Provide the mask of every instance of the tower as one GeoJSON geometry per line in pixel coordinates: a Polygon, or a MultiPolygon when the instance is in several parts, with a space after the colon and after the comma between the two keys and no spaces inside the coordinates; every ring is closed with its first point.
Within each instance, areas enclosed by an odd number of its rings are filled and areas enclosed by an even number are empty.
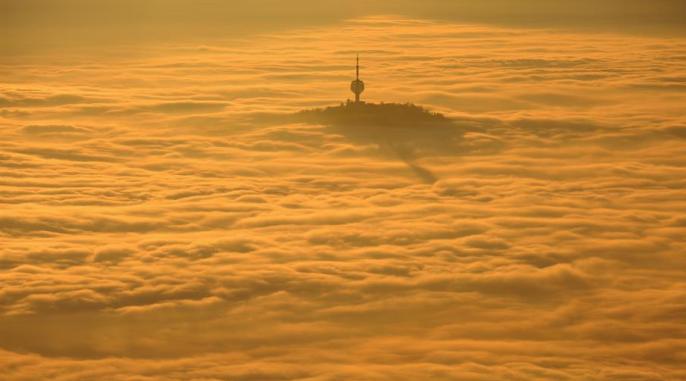
{"type": "Polygon", "coordinates": [[[355,80],[351,82],[351,90],[355,95],[355,102],[358,103],[360,102],[360,96],[364,90],[365,86],[363,81],[359,79],[359,53],[357,57],[356,70],[356,78],[355,80]]]}

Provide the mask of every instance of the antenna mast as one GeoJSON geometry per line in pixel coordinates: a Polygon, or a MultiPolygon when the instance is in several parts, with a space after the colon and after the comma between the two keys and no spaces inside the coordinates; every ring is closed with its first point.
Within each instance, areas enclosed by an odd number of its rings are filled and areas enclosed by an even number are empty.
{"type": "Polygon", "coordinates": [[[361,94],[364,90],[364,82],[359,79],[359,54],[357,54],[356,67],[356,78],[355,80],[351,82],[351,90],[355,95],[355,103],[360,103],[360,96],[361,94]]]}

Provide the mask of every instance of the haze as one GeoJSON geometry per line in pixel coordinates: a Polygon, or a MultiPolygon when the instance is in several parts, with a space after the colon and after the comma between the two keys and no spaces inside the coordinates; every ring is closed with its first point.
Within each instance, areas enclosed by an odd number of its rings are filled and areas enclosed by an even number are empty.
{"type": "Polygon", "coordinates": [[[683,1],[274,1],[3,1],[0,7],[0,380],[185,380],[633,380],[684,380],[686,357],[686,46],[683,1]],[[365,102],[413,103],[445,116],[431,119],[407,106],[391,105],[360,116],[313,110],[341,104],[354,97],[350,89],[359,52],[365,102]]]}
{"type": "Polygon", "coordinates": [[[0,48],[7,53],[34,53],[45,48],[61,50],[73,46],[125,43],[156,43],[189,40],[195,42],[239,35],[247,35],[302,26],[321,25],[357,17],[382,14],[401,15],[407,17],[439,19],[463,23],[486,23],[498,25],[612,32],[625,32],[637,34],[683,35],[686,30],[686,3],[679,0],[606,0],[602,1],[584,0],[519,0],[456,0],[452,1],[430,0],[418,2],[411,0],[356,0],[346,1],[324,0],[295,0],[291,1],[267,0],[256,0],[248,2],[212,0],[148,0],[144,1],[126,0],[25,0],[21,1],[1,0],[0,5],[0,29],[3,33],[0,48]]]}

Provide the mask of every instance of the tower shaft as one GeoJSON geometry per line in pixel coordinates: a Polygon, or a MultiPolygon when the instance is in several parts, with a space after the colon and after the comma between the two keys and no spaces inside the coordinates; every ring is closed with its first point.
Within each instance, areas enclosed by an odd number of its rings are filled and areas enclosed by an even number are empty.
{"type": "Polygon", "coordinates": [[[359,73],[360,69],[359,62],[359,55],[357,56],[356,65],[356,79],[351,82],[351,86],[350,87],[351,91],[355,94],[355,103],[360,103],[360,101],[361,95],[364,90],[365,86],[363,81],[359,79],[359,73]]]}

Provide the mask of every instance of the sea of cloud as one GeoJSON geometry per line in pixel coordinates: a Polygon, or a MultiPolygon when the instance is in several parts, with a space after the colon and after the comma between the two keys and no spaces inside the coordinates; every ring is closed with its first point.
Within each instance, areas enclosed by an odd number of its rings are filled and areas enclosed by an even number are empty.
{"type": "Polygon", "coordinates": [[[202,45],[166,44],[132,52],[123,47],[79,54],[4,59],[0,67],[0,371],[3,380],[128,380],[680,380],[686,378],[686,172],[686,40],[500,28],[373,16],[332,26],[306,28],[242,40],[215,41],[202,45]],[[358,51],[368,101],[415,102],[454,119],[443,133],[384,134],[360,135],[340,127],[293,122],[284,114],[345,101],[358,51]]]}

